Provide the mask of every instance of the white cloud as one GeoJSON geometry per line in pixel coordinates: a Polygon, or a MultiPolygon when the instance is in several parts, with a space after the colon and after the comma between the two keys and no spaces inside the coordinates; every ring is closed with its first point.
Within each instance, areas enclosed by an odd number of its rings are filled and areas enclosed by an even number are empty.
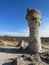
{"type": "Polygon", "coordinates": [[[3,36],[5,35],[12,36],[23,36],[28,37],[29,35],[30,34],[26,31],[28,30],[20,32],[0,32],[0,35],[4,35],[3,36]]]}
{"type": "MultiPolygon", "coordinates": [[[[49,37],[49,23],[44,23],[43,26],[42,30],[41,28],[40,31],[40,37],[49,37]]],[[[29,28],[25,29],[21,30],[28,36],[29,36],[29,28]]]]}
{"type": "MultiPolygon", "coordinates": [[[[29,28],[25,28],[27,29],[23,29],[19,32],[0,32],[0,35],[4,35],[15,36],[23,36],[28,37],[29,35],[29,28]]],[[[40,36],[43,37],[49,37],[49,23],[43,25],[43,29],[40,29],[40,36]]]]}
{"type": "Polygon", "coordinates": [[[16,32],[0,32],[0,35],[9,35],[12,36],[10,35],[14,36],[19,34],[16,32]]]}
{"type": "Polygon", "coordinates": [[[43,29],[41,29],[40,34],[41,37],[49,37],[49,23],[47,23],[43,25],[43,29]]]}
{"type": "Polygon", "coordinates": [[[41,30],[40,35],[42,37],[49,37],[49,30],[41,30]]]}

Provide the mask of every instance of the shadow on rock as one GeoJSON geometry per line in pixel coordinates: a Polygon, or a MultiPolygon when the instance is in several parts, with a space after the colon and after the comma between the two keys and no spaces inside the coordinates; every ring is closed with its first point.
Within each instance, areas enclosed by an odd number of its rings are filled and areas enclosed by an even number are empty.
{"type": "Polygon", "coordinates": [[[43,60],[41,61],[43,61],[48,64],[49,64],[49,56],[44,56],[40,58],[43,60]]]}
{"type": "Polygon", "coordinates": [[[12,48],[0,48],[0,52],[9,53],[17,54],[21,54],[25,53],[29,54],[29,51],[25,49],[19,48],[20,49],[12,48]]]}
{"type": "Polygon", "coordinates": [[[11,63],[5,63],[1,65],[14,65],[13,62],[9,62],[11,63]]]}

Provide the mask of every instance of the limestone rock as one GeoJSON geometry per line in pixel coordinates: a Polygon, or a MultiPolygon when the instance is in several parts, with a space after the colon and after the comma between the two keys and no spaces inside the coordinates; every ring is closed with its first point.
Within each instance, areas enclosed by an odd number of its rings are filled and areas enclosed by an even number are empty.
{"type": "Polygon", "coordinates": [[[25,62],[22,57],[19,57],[15,60],[14,64],[17,65],[25,65],[25,62]]]}
{"type": "Polygon", "coordinates": [[[21,48],[26,49],[28,47],[28,43],[26,41],[22,40],[21,43],[20,47],[23,47],[21,48]]]}
{"type": "Polygon", "coordinates": [[[30,9],[32,10],[28,9],[27,8],[26,20],[27,18],[29,28],[30,30],[30,40],[28,48],[31,52],[38,53],[40,53],[42,49],[41,45],[41,41],[39,33],[39,30],[40,32],[39,28],[41,21],[41,13],[36,9],[30,9]]]}

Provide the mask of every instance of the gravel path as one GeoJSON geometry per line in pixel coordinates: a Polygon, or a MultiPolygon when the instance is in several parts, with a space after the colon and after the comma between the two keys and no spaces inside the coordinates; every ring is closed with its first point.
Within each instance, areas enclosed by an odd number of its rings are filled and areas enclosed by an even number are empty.
{"type": "Polygon", "coordinates": [[[20,55],[22,54],[17,54],[16,52],[16,48],[14,47],[1,47],[0,50],[0,65],[13,65],[12,61],[14,60],[11,60],[15,58],[19,55],[20,55]]]}

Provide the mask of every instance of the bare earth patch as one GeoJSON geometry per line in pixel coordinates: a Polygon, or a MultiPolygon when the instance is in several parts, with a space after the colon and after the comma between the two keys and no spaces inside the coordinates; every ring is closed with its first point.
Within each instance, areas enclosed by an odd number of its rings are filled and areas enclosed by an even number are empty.
{"type": "Polygon", "coordinates": [[[9,46],[6,47],[2,46],[4,47],[0,47],[0,65],[12,65],[13,63],[12,62],[14,58],[20,55],[23,55],[21,54],[17,54],[16,51],[16,47],[7,47],[9,46]]]}
{"type": "MultiPolygon", "coordinates": [[[[13,64],[13,60],[14,60],[18,57],[19,57],[22,58],[20,57],[24,55],[24,57],[27,61],[24,62],[27,63],[28,63],[28,60],[30,64],[30,62],[33,58],[34,56],[30,56],[30,54],[27,54],[29,53],[25,50],[18,49],[21,47],[17,47],[7,46],[0,46],[0,65],[15,65],[13,64]],[[31,60],[30,61],[30,59],[31,59],[31,60]]],[[[43,65],[47,64],[45,65],[49,65],[49,54],[47,56],[47,53],[46,54],[40,55],[42,60],[41,64],[42,62],[46,63],[43,65]]],[[[44,46],[44,48],[47,52],[48,50],[48,54],[49,52],[49,46],[44,46]]],[[[35,57],[35,58],[36,58],[37,57],[35,57]]],[[[20,58],[18,58],[18,59],[19,59],[20,58]]],[[[32,60],[32,62],[33,62],[33,61],[32,60]]]]}

